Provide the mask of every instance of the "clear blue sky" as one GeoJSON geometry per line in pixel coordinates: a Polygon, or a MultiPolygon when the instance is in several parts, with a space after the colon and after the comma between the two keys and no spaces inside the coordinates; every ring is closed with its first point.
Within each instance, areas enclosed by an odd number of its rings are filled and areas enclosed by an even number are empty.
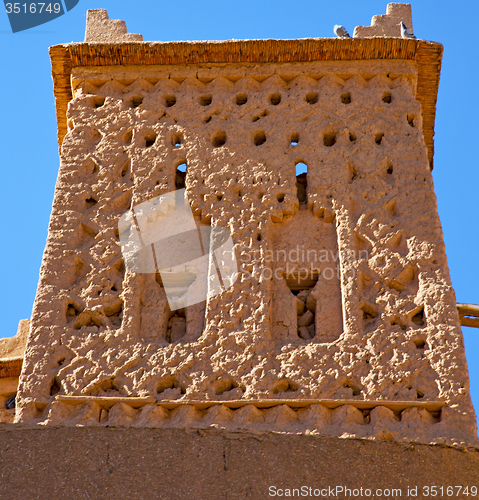
{"type": "MultiPolygon", "coordinates": [[[[59,163],[56,133],[56,122],[48,47],[54,44],[83,41],[86,9],[106,8],[111,18],[125,20],[130,32],[141,33],[145,40],[219,40],[224,39],[329,37],[334,24],[343,24],[352,32],[355,25],[369,25],[372,15],[385,13],[387,0],[338,0],[334,2],[319,0],[272,1],[245,0],[238,2],[185,0],[172,3],[160,0],[81,0],[72,11],[51,22],[24,32],[12,34],[5,11],[0,12],[0,65],[3,76],[0,81],[1,178],[0,185],[3,208],[2,225],[0,306],[1,318],[0,337],[14,336],[19,320],[30,316],[36,289],[59,163]]],[[[479,242],[479,204],[478,200],[479,170],[475,147],[479,142],[478,120],[479,100],[475,84],[479,79],[476,21],[479,17],[479,1],[412,0],[414,30],[418,37],[443,43],[445,48],[438,100],[435,142],[436,146],[434,180],[452,279],[459,302],[479,303],[479,263],[477,246],[479,242]]],[[[479,367],[476,360],[479,352],[479,329],[463,328],[470,372],[473,401],[479,413],[479,367]]]]}

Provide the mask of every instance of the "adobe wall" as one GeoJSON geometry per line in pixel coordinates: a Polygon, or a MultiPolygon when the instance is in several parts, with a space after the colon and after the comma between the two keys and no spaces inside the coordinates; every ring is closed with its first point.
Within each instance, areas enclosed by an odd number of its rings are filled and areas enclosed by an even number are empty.
{"type": "Polygon", "coordinates": [[[50,498],[161,499],[195,500],[214,499],[258,499],[275,498],[269,492],[276,493],[297,498],[372,498],[428,498],[426,487],[436,486],[437,498],[473,498],[471,486],[477,487],[479,472],[479,453],[477,449],[462,450],[438,446],[408,445],[393,443],[279,434],[262,435],[243,433],[230,433],[213,430],[201,432],[163,429],[79,428],[54,428],[32,429],[10,426],[7,430],[0,425],[0,440],[3,452],[0,456],[0,498],[15,496],[24,500],[50,498]],[[301,496],[291,490],[304,487],[310,496],[301,496]],[[418,487],[416,495],[407,495],[408,488],[418,487]],[[356,492],[337,488],[362,489],[362,497],[356,492]],[[367,496],[366,489],[372,489],[371,495],[367,496]]]}
{"type": "MultiPolygon", "coordinates": [[[[21,422],[73,423],[79,415],[60,396],[148,396],[158,400],[317,400],[301,418],[295,408],[284,419],[293,433],[301,419],[301,432],[452,443],[475,442],[476,433],[461,331],[448,269],[422,126],[421,107],[416,99],[417,67],[413,61],[377,61],[265,64],[208,64],[165,66],[74,68],[72,74],[73,98],[68,107],[68,132],[63,143],[59,176],[18,400],[17,419],[21,422]],[[234,285],[196,310],[196,331],[184,329],[172,342],[172,324],[165,294],[155,274],[135,274],[125,269],[119,244],[118,219],[131,207],[178,187],[177,166],[187,163],[186,192],[198,222],[230,228],[241,273],[234,285]],[[292,244],[329,253],[327,261],[320,262],[301,304],[285,277],[263,272],[284,267],[276,251],[289,250],[292,244]],[[349,401],[406,401],[401,409],[376,408],[375,419],[349,401]],[[299,203],[295,165],[301,161],[308,165],[306,203],[299,203]],[[341,409],[330,409],[319,405],[321,399],[345,400],[341,409]],[[330,278],[313,281],[328,268],[335,269],[330,278]],[[304,319],[307,330],[297,327],[304,319]]],[[[116,411],[124,425],[163,425],[165,413],[119,405],[116,411]]],[[[236,422],[221,405],[213,422],[226,427],[265,419],[267,410],[253,406],[252,413],[236,422]]],[[[178,426],[212,425],[190,406],[178,426]]],[[[299,268],[310,265],[302,258],[289,260],[299,268]]]]}
{"type": "Polygon", "coordinates": [[[0,422],[5,422],[10,423],[14,421],[15,414],[14,403],[11,398],[15,397],[17,393],[19,382],[19,378],[21,371],[23,362],[23,358],[30,329],[30,320],[21,320],[19,323],[16,336],[0,339],[0,422]]]}

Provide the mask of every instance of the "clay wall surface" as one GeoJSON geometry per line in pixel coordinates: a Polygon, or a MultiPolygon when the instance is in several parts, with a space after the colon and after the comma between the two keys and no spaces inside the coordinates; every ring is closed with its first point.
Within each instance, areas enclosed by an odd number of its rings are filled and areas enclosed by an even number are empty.
{"type": "Polygon", "coordinates": [[[288,488],[290,498],[356,498],[361,496],[342,490],[329,494],[329,488],[363,489],[363,498],[367,498],[365,489],[372,489],[375,498],[428,498],[426,487],[436,486],[437,498],[471,499],[471,485],[476,487],[479,474],[479,453],[477,449],[461,450],[438,446],[416,445],[331,438],[277,434],[264,435],[210,431],[202,432],[164,429],[78,428],[59,428],[27,429],[11,425],[7,430],[0,427],[0,436],[3,452],[0,456],[0,498],[12,498],[12,493],[23,500],[50,498],[159,499],[197,500],[212,499],[258,499],[275,498],[269,492],[288,497],[283,490],[288,488]],[[312,494],[306,497],[291,491],[303,487],[312,488],[312,494]],[[407,495],[408,488],[418,487],[416,495],[407,495]],[[447,494],[447,486],[453,486],[453,495],[447,494]]]}
{"type": "MultiPolygon", "coordinates": [[[[17,405],[17,421],[61,423],[93,410],[93,421],[106,425],[112,414],[92,406],[79,412],[61,396],[122,397],[149,397],[159,401],[193,400],[208,401],[317,400],[316,406],[239,409],[246,415],[235,421],[228,406],[215,406],[214,425],[227,427],[278,418],[283,431],[317,432],[323,419],[331,434],[454,443],[475,442],[476,436],[462,336],[447,264],[422,125],[421,108],[416,98],[417,66],[413,61],[374,61],[77,68],[72,69],[73,98],[67,109],[68,132],[63,143],[60,169],[17,405]],[[185,190],[198,222],[230,229],[241,272],[234,285],[184,317],[170,313],[158,275],[132,273],[125,268],[119,244],[118,220],[129,208],[179,187],[177,167],[186,162],[185,190]],[[290,252],[292,244],[329,256],[308,274],[305,286],[284,274],[278,251],[290,252]],[[401,408],[360,409],[354,401],[406,401],[401,408]],[[295,176],[298,161],[308,166],[306,189],[295,176]],[[319,400],[345,400],[343,407],[323,407],[319,400]]],[[[140,409],[119,402],[113,415],[126,425],[159,425],[176,410],[157,406],[140,409]]],[[[213,425],[190,405],[179,426],[213,425]]],[[[309,261],[288,257],[292,266],[311,269],[309,261]]]]}
{"type": "Polygon", "coordinates": [[[14,399],[18,391],[19,379],[23,362],[23,358],[30,329],[30,320],[20,320],[16,336],[0,339],[0,422],[5,422],[10,423],[14,421],[15,413],[15,406],[14,399]]]}

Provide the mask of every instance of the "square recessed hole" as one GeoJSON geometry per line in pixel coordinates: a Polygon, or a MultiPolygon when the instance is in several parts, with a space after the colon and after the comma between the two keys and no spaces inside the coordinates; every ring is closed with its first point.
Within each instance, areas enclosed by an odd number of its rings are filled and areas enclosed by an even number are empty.
{"type": "Polygon", "coordinates": [[[270,96],[270,103],[275,106],[280,104],[281,100],[281,94],[277,93],[275,93],[270,96]]]}
{"type": "Polygon", "coordinates": [[[361,308],[363,312],[363,319],[366,320],[372,320],[378,317],[378,312],[372,306],[368,304],[364,304],[361,308]]]}
{"type": "Polygon", "coordinates": [[[86,206],[88,208],[90,208],[97,204],[97,199],[96,201],[93,197],[89,197],[91,198],[85,200],[86,206]]]}
{"type": "Polygon", "coordinates": [[[167,107],[171,107],[175,105],[176,103],[176,97],[173,95],[168,95],[166,96],[165,97],[165,106],[167,107]]]}
{"type": "Polygon", "coordinates": [[[254,134],[254,144],[257,146],[259,146],[265,143],[266,141],[266,136],[264,132],[263,131],[259,131],[254,134]]]}
{"type": "Polygon", "coordinates": [[[392,102],[392,96],[390,92],[384,92],[382,99],[383,102],[389,104],[392,102]]]}
{"type": "Polygon", "coordinates": [[[424,350],[427,348],[427,344],[424,338],[414,338],[413,341],[417,349],[421,349],[424,350]]]}
{"type": "Polygon", "coordinates": [[[248,99],[246,94],[245,93],[241,93],[236,96],[236,104],[240,106],[246,104],[246,103],[248,99]]]}
{"type": "Polygon", "coordinates": [[[134,108],[135,108],[141,105],[143,101],[143,96],[133,96],[131,100],[131,107],[134,108]]]}
{"type": "Polygon", "coordinates": [[[383,137],[384,137],[384,133],[377,133],[375,136],[375,141],[377,145],[381,145],[383,137]]]}
{"type": "Polygon", "coordinates": [[[412,316],[411,320],[415,325],[420,326],[424,326],[425,324],[425,320],[424,307],[422,307],[412,316]]]}
{"type": "Polygon", "coordinates": [[[227,140],[226,133],[223,131],[219,131],[213,136],[212,143],[214,147],[221,147],[225,144],[227,140]]]}
{"type": "Polygon", "coordinates": [[[351,95],[349,92],[341,95],[341,103],[346,104],[350,104],[351,102],[351,95]]]}
{"type": "Polygon", "coordinates": [[[152,146],[155,143],[156,139],[156,134],[154,134],[153,133],[145,136],[145,147],[148,148],[152,146]]]}
{"type": "Polygon", "coordinates": [[[173,135],[172,138],[171,142],[174,147],[180,147],[183,141],[183,138],[181,133],[177,133],[173,135]]]}
{"type": "Polygon", "coordinates": [[[311,92],[306,95],[306,102],[312,105],[312,104],[316,104],[318,101],[318,93],[314,92],[311,92]]]}
{"type": "Polygon", "coordinates": [[[99,96],[98,96],[93,99],[93,103],[95,107],[95,108],[99,108],[103,106],[105,102],[105,97],[99,96]]]}
{"type": "Polygon", "coordinates": [[[210,94],[206,95],[204,95],[200,97],[199,101],[200,105],[205,106],[209,106],[212,102],[212,95],[210,94]]]}
{"type": "Polygon", "coordinates": [[[323,138],[323,142],[326,147],[332,147],[336,142],[336,136],[337,136],[336,132],[329,132],[325,133],[323,138]]]}

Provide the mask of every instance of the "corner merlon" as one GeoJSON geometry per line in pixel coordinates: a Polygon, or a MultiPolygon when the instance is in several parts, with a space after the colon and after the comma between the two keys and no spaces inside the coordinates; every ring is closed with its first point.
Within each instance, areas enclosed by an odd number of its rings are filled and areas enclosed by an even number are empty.
{"type": "Polygon", "coordinates": [[[128,33],[127,30],[126,23],[121,20],[110,20],[106,9],[87,10],[87,16],[85,36],[85,42],[95,42],[112,43],[138,41],[143,41],[143,36],[139,34],[128,33]]]}
{"type": "Polygon", "coordinates": [[[371,26],[356,26],[354,30],[353,38],[378,37],[401,37],[401,32],[400,25],[401,21],[413,32],[412,20],[411,5],[406,3],[391,3],[387,5],[387,10],[385,15],[376,15],[372,17],[371,26]]]}

